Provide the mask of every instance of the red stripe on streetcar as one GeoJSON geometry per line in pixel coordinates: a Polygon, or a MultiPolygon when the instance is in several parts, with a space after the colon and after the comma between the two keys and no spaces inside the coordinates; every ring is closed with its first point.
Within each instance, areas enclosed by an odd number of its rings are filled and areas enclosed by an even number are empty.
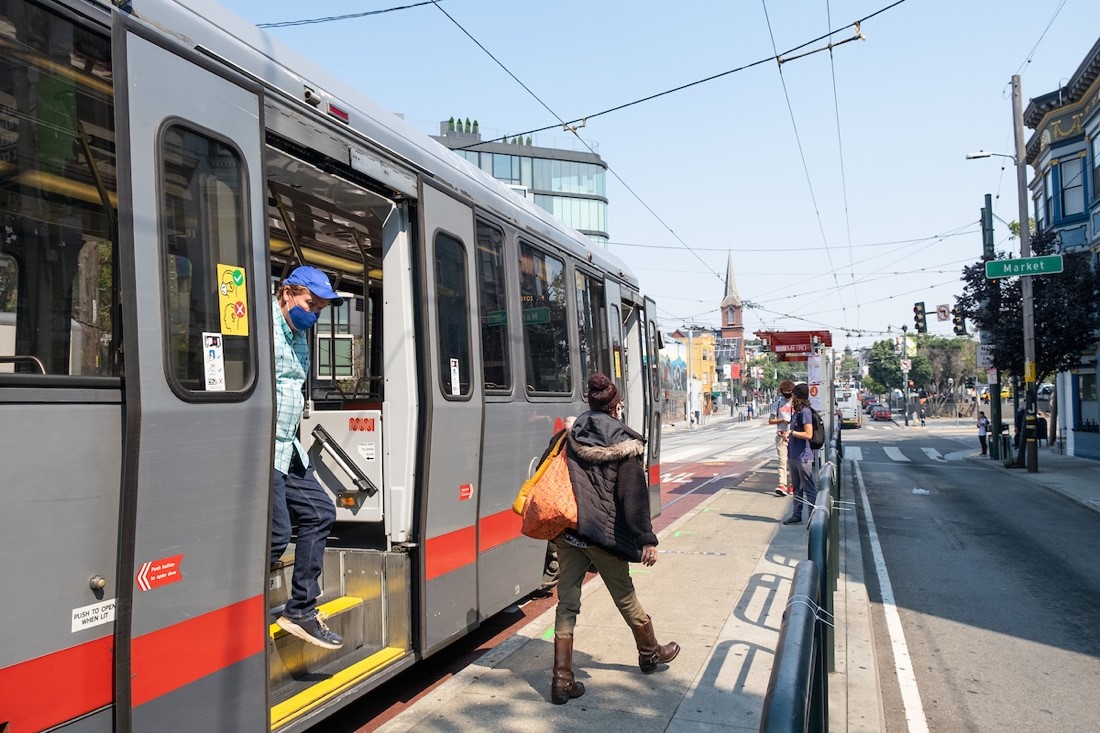
{"type": "Polygon", "coordinates": [[[265,599],[262,594],[134,639],[132,643],[132,705],[136,707],[254,655],[264,653],[267,629],[265,599]]]}
{"type": "Polygon", "coordinates": [[[517,538],[521,535],[522,518],[509,508],[504,511],[482,518],[480,522],[480,533],[479,552],[484,552],[517,538]]]}
{"type": "Polygon", "coordinates": [[[475,528],[471,526],[450,532],[427,540],[425,546],[425,578],[429,581],[461,567],[473,563],[476,558],[476,535],[475,528]]]}
{"type": "Polygon", "coordinates": [[[651,464],[649,468],[649,481],[650,485],[655,485],[659,483],[660,477],[660,468],[659,464],[651,464]]]}
{"type": "Polygon", "coordinates": [[[113,635],[99,639],[0,669],[0,722],[6,722],[12,733],[43,730],[110,704],[113,696],[113,635]]]}

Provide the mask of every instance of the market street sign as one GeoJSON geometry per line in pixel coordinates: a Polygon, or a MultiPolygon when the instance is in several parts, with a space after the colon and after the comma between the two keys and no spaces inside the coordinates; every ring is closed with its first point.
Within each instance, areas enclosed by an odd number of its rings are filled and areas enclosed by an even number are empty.
{"type": "Polygon", "coordinates": [[[1047,256],[1001,260],[990,260],[985,263],[986,278],[991,279],[1018,276],[1029,276],[1062,273],[1063,269],[1063,259],[1061,255],[1047,256]]]}

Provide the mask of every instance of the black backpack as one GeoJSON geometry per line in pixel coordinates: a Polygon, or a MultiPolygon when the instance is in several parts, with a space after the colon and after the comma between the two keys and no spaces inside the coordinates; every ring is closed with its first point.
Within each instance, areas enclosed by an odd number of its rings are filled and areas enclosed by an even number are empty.
{"type": "MultiPolygon", "coordinates": [[[[812,436],[809,442],[811,449],[818,450],[824,446],[825,442],[825,431],[822,417],[818,411],[810,407],[812,418],[812,436]]],[[[803,422],[800,426],[804,426],[803,422]]]]}

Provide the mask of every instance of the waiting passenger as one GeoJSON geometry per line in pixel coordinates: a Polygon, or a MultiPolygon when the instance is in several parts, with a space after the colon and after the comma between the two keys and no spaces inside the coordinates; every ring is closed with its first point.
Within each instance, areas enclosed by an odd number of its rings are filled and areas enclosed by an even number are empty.
{"type": "Polygon", "coordinates": [[[639,668],[647,675],[657,670],[659,664],[673,661],[681,649],[674,641],[664,645],[658,644],[650,617],[638,601],[629,571],[629,562],[640,562],[649,567],[656,563],[658,542],[651,523],[648,489],[642,462],[645,453],[644,438],[622,422],[623,407],[616,385],[606,376],[597,372],[588,380],[588,411],[578,417],[570,431],[567,446],[569,473],[578,502],[578,529],[565,531],[555,540],[560,563],[554,644],[554,662],[550,701],[559,705],[584,694],[584,686],[575,680],[572,665],[573,634],[581,604],[581,586],[590,563],[595,565],[619,611],[633,631],[639,655],[639,668]]]}

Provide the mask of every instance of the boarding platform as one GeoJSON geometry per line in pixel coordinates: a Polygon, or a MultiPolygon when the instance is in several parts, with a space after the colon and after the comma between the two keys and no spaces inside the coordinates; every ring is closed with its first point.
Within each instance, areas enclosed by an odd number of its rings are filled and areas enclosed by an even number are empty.
{"type": "MultiPolygon", "coordinates": [[[[632,564],[632,572],[641,602],[651,615],[659,642],[677,641],[683,648],[676,660],[648,676],[640,672],[632,633],[614,606],[598,575],[590,575],[585,585],[573,652],[575,676],[587,688],[584,696],[561,705],[550,704],[554,608],[378,729],[385,732],[448,733],[461,730],[632,733],[696,731],[760,731],[762,712],[796,565],[807,558],[807,524],[783,525],[780,521],[790,509],[791,499],[774,495],[775,459],[758,461],[748,472],[726,479],[707,499],[660,531],[659,562],[651,568],[632,564]]],[[[882,730],[877,677],[855,512],[839,511],[839,578],[834,598],[836,632],[834,673],[829,674],[828,730],[861,732],[882,730]]]]}

